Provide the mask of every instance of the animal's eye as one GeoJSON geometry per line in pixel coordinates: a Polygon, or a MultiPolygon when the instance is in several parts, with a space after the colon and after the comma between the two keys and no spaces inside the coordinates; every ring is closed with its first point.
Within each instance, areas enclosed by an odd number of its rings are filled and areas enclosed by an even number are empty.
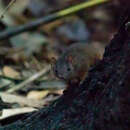
{"type": "Polygon", "coordinates": [[[72,69],[68,68],[67,67],[67,71],[70,71],[72,69]]]}

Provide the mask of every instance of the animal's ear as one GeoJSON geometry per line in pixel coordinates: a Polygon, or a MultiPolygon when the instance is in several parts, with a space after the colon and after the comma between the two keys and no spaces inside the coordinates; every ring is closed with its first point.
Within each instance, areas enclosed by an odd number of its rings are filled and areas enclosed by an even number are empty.
{"type": "Polygon", "coordinates": [[[70,54],[67,58],[67,60],[70,64],[71,63],[73,62],[73,58],[70,54]]]}

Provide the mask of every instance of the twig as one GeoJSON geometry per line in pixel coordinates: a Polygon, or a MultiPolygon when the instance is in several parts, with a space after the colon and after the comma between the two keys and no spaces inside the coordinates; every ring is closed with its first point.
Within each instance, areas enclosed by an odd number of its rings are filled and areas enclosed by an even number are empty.
{"type": "Polygon", "coordinates": [[[51,67],[49,66],[47,67],[36,74],[32,76],[26,80],[17,85],[13,86],[14,87],[9,89],[6,91],[10,93],[13,92],[22,88],[26,85],[30,83],[43,75],[50,70],[51,67]]]}
{"type": "Polygon", "coordinates": [[[52,90],[58,90],[65,89],[67,85],[62,81],[56,80],[52,80],[54,81],[47,81],[41,82],[40,86],[36,87],[39,89],[43,89],[52,90]]]}
{"type": "Polygon", "coordinates": [[[38,20],[22,25],[17,27],[11,28],[13,29],[8,29],[0,33],[0,40],[5,40],[3,39],[9,38],[16,35],[21,33],[24,32],[29,31],[36,28],[41,25],[44,24],[49,23],[47,22],[53,21],[57,19],[59,19],[63,17],[77,12],[83,9],[95,6],[96,5],[100,4],[111,1],[109,0],[93,0],[85,2],[82,3],[71,7],[57,12],[49,15],[42,18],[36,19],[38,20]]]}
{"type": "Polygon", "coordinates": [[[7,6],[3,11],[0,16],[0,19],[2,19],[7,11],[16,1],[17,0],[11,0],[7,6]]]}
{"type": "MultiPolygon", "coordinates": [[[[53,89],[57,90],[64,89],[66,88],[66,84],[64,82],[57,80],[50,80],[52,81],[48,80],[42,80],[36,79],[35,81],[38,83],[40,83],[40,86],[37,87],[37,89],[47,89],[47,90],[52,89],[55,90],[53,89]]],[[[18,83],[17,84],[22,82],[26,79],[17,79],[2,75],[0,75],[0,78],[8,80],[14,83],[18,83]]],[[[0,89],[5,88],[5,84],[4,86],[0,86],[0,89]]],[[[6,87],[8,85],[9,87],[10,84],[11,83],[7,84],[6,83],[6,87]]]]}

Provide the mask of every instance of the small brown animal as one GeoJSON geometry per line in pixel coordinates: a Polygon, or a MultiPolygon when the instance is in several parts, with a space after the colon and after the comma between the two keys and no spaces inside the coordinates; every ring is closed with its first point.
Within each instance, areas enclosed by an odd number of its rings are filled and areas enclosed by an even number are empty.
{"type": "Polygon", "coordinates": [[[56,62],[54,66],[54,72],[56,76],[57,77],[64,80],[69,83],[77,82],[80,83],[80,81],[83,81],[88,73],[88,71],[92,65],[96,64],[95,63],[103,58],[104,51],[105,49],[103,45],[99,43],[86,44],[80,43],[75,43],[66,49],[66,50],[59,58],[56,62]]]}

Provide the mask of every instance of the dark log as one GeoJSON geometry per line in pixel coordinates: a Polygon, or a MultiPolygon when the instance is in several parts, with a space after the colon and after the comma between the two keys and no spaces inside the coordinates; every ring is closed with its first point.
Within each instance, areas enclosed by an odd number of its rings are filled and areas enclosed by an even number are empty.
{"type": "Polygon", "coordinates": [[[90,71],[89,75],[81,86],[71,86],[64,92],[63,96],[54,102],[46,108],[44,108],[35,113],[31,114],[27,117],[7,126],[3,126],[0,130],[130,130],[130,38],[129,25],[128,28],[124,25],[130,20],[130,13],[126,12],[127,14],[124,21],[119,30],[112,40],[109,46],[105,49],[104,59],[97,65],[92,69],[90,71]]]}

